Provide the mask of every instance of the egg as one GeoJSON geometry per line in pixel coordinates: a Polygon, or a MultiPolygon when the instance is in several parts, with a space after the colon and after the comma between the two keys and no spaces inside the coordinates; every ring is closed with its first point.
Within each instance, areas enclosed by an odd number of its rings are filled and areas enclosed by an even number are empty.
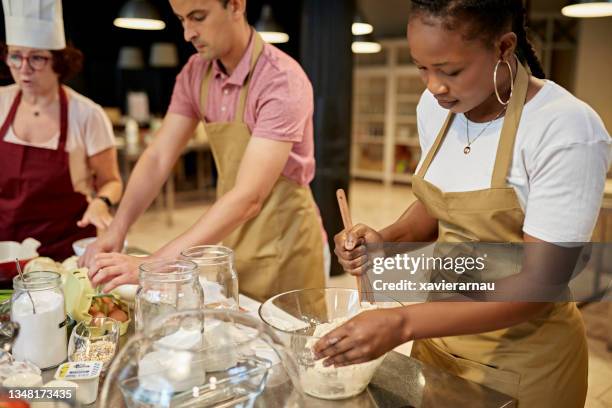
{"type": "Polygon", "coordinates": [[[103,318],[107,316],[102,312],[96,312],[92,314],[92,317],[95,318],[103,318]]]}
{"type": "Polygon", "coordinates": [[[120,322],[124,322],[128,320],[128,317],[126,313],[122,310],[117,308],[110,312],[108,316],[109,317],[120,322]]]}

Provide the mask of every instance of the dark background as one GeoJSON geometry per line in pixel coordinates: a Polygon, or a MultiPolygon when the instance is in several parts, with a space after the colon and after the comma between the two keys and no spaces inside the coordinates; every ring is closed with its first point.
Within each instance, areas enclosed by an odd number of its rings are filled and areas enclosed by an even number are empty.
{"type": "MultiPolygon", "coordinates": [[[[184,41],[182,28],[179,21],[173,13],[168,0],[149,0],[157,8],[166,24],[166,29],[157,31],[132,30],[115,27],[113,22],[126,0],[105,0],[101,2],[85,0],[63,0],[64,26],[67,41],[83,52],[85,58],[83,70],[79,75],[68,82],[69,86],[103,106],[117,106],[124,108],[125,93],[128,87],[133,90],[147,89],[150,98],[151,112],[159,114],[165,113],[172,88],[174,78],[182,66],[195,51],[191,44],[184,41]],[[179,54],[179,65],[175,70],[148,68],[147,64],[151,45],[156,42],[172,42],[177,46],[179,54]],[[119,49],[123,46],[137,46],[144,52],[145,69],[131,72],[121,71],[117,68],[119,49]]],[[[284,1],[280,0],[266,0],[272,6],[276,20],[290,36],[290,41],[285,44],[279,44],[278,47],[299,61],[301,0],[284,1]]],[[[248,0],[247,5],[247,18],[253,25],[259,18],[263,4],[262,0],[248,0]]],[[[2,11],[0,33],[5,40],[4,16],[2,11]]],[[[7,84],[13,81],[9,78],[2,78],[2,84],[7,84]]]]}

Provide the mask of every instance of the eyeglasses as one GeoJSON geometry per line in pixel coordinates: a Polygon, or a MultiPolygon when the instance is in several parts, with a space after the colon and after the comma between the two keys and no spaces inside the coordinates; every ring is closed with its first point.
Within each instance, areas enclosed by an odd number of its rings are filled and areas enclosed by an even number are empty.
{"type": "Polygon", "coordinates": [[[42,70],[46,65],[51,58],[50,56],[36,55],[23,56],[17,53],[8,54],[6,58],[6,62],[9,67],[16,69],[20,69],[22,66],[24,60],[26,60],[29,67],[33,70],[42,70]]]}

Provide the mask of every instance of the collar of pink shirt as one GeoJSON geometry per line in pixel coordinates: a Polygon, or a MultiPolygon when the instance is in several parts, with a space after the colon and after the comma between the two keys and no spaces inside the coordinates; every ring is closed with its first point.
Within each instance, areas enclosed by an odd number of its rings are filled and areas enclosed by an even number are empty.
{"type": "Polygon", "coordinates": [[[228,76],[222,69],[220,60],[214,60],[212,67],[213,67],[213,74],[215,79],[220,79],[223,81],[222,86],[229,85],[242,86],[244,83],[249,73],[251,56],[252,54],[254,42],[254,30],[251,30],[251,34],[248,46],[243,56],[231,75],[228,76]]]}

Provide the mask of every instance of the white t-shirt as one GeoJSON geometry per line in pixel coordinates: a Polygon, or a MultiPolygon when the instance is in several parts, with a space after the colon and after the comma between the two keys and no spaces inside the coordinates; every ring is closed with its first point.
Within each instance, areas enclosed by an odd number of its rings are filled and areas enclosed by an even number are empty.
{"type": "MultiPolygon", "coordinates": [[[[88,98],[76,92],[68,87],[64,86],[68,99],[68,132],[66,144],[66,150],[69,154],[70,173],[74,190],[89,196],[93,191],[93,174],[88,165],[87,158],[114,146],[114,136],[111,123],[101,107],[88,98]]],[[[15,84],[8,86],[0,87],[0,120],[3,122],[8,114],[14,99],[19,89],[15,84]]],[[[41,144],[25,142],[16,136],[11,125],[4,137],[4,141],[12,143],[56,150],[59,142],[59,131],[54,137],[41,144]]]]}
{"type": "MultiPolygon", "coordinates": [[[[511,168],[506,180],[515,190],[525,215],[523,232],[547,242],[589,242],[600,208],[606,176],[611,156],[611,141],[602,121],[594,110],[552,81],[546,81],[545,85],[524,107],[516,137],[511,168]]],[[[425,175],[425,179],[445,192],[470,191],[490,188],[492,175],[503,119],[496,120],[474,141],[476,137],[488,124],[469,122],[469,133],[472,144],[470,153],[466,156],[463,151],[467,144],[466,133],[466,117],[462,114],[457,114],[438,152],[425,175]]],[[[432,145],[449,111],[440,106],[430,92],[426,90],[422,95],[417,108],[419,138],[423,154],[419,166],[432,145]]]]}

